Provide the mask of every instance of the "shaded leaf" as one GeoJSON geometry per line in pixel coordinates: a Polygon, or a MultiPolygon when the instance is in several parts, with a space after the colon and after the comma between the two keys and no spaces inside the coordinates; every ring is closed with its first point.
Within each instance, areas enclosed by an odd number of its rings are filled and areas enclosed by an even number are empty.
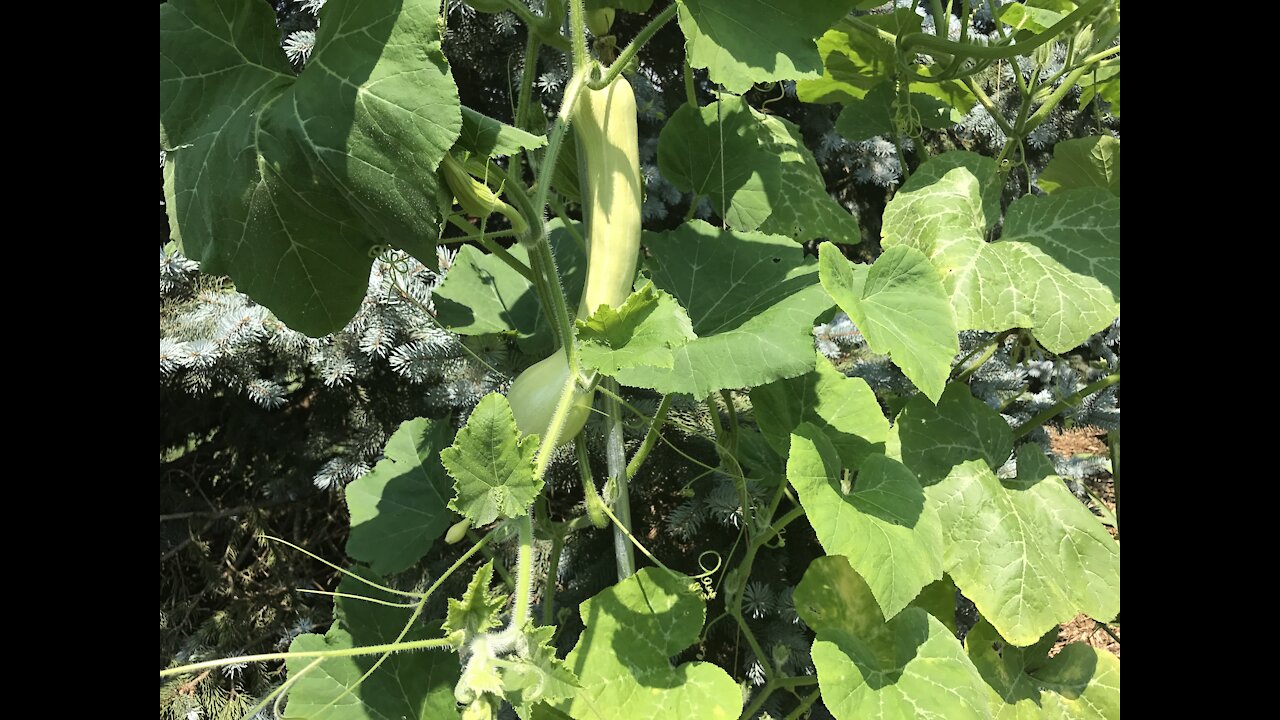
{"type": "Polygon", "coordinates": [[[396,573],[409,568],[429,552],[433,544],[457,518],[447,507],[452,494],[451,483],[439,459],[439,452],[450,442],[451,430],[447,422],[419,418],[403,422],[387,441],[383,457],[370,472],[346,485],[345,494],[350,514],[351,531],[346,546],[347,555],[369,564],[373,571],[380,574],[396,573]]]}
{"type": "Polygon", "coordinates": [[[732,228],[745,231],[755,231],[773,210],[769,189],[776,189],[780,181],[780,161],[768,151],[769,132],[742,98],[727,95],[723,100],[699,108],[685,102],[674,112],[659,134],[658,163],[661,174],[680,189],[710,198],[712,205],[732,228]]]}
{"type": "Polygon", "coordinates": [[[868,585],[885,617],[893,617],[913,600],[924,586],[942,577],[942,534],[936,509],[926,505],[923,491],[913,474],[903,464],[879,454],[866,457],[856,471],[844,471],[833,446],[820,429],[804,422],[792,434],[786,473],[826,554],[844,556],[868,585]]]}
{"type": "Polygon", "coordinates": [[[441,452],[441,461],[455,481],[456,496],[448,506],[471,520],[474,527],[486,525],[499,518],[510,518],[525,514],[544,485],[544,481],[534,475],[534,457],[537,451],[538,439],[536,435],[521,437],[507,399],[498,393],[490,393],[481,399],[463,428],[459,430],[453,444],[441,452]]]}
{"type": "Polygon", "coordinates": [[[461,129],[457,144],[472,153],[485,157],[498,157],[516,154],[522,149],[531,149],[543,147],[548,139],[542,135],[535,135],[497,120],[465,106],[461,106],[461,129]]]}
{"type": "Polygon", "coordinates": [[[990,687],[990,699],[996,720],[1038,720],[1043,717],[1058,720],[1111,720],[1120,717],[1120,660],[1112,654],[1081,643],[1068,644],[1053,658],[1047,656],[1057,637],[1057,629],[1052,630],[1033,646],[1021,648],[1006,644],[988,622],[980,621],[965,638],[965,646],[969,656],[990,687]]]}
{"type": "Polygon", "coordinates": [[[784,235],[798,242],[820,238],[843,244],[859,244],[861,240],[857,220],[830,196],[826,189],[825,182],[812,154],[805,145],[798,127],[789,121],[775,116],[764,116],[763,122],[770,132],[772,141],[765,147],[773,156],[781,160],[779,190],[770,216],[759,226],[762,232],[784,235]]]}
{"type": "MultiPolygon", "coordinates": [[[[898,8],[895,12],[858,17],[858,24],[849,19],[842,20],[824,33],[817,43],[823,66],[821,78],[803,79],[797,82],[797,96],[802,102],[821,103],[855,102],[864,98],[874,89],[895,76],[895,50],[893,44],[860,26],[864,25],[899,36],[921,31],[921,17],[907,8],[898,8]]],[[[910,93],[931,96],[951,108],[950,122],[959,122],[977,100],[962,82],[949,80],[937,83],[915,82],[910,84],[910,93]]],[[[917,65],[914,69],[922,74],[931,74],[928,67],[917,65]]]]}
{"type": "Polygon", "coordinates": [[[719,389],[749,387],[803,374],[814,368],[812,319],[830,306],[830,299],[817,283],[816,263],[803,259],[803,248],[782,237],[722,231],[696,220],[664,233],[644,233],[643,242],[650,252],[643,264],[656,287],[673,295],[688,312],[696,339],[673,349],[674,367],[669,369],[647,367],[625,369],[617,376],[626,385],[703,397],[719,389]]]}
{"type": "Polygon", "coordinates": [[[578,609],[586,629],[564,663],[578,677],[582,690],[555,706],[577,720],[617,720],[621,718],[737,718],[742,706],[742,693],[729,675],[712,663],[692,662],[673,667],[668,659],[696,642],[705,619],[705,604],[691,588],[692,579],[649,566],[584,602],[578,609]]]}
{"type": "Polygon", "coordinates": [[[784,458],[789,454],[791,433],[803,423],[808,422],[820,429],[835,448],[844,467],[857,468],[868,454],[884,452],[884,444],[889,433],[889,424],[872,391],[864,379],[843,376],[822,353],[816,353],[816,367],[814,371],[800,377],[778,381],[752,389],[750,394],[760,432],[775,452],[784,458]]]}
{"type": "Polygon", "coordinates": [[[924,486],[932,485],[946,478],[953,468],[969,460],[980,460],[993,469],[999,468],[1010,458],[1013,448],[1012,433],[1006,421],[995,411],[973,396],[964,384],[956,383],[948,386],[935,406],[922,397],[911,398],[894,424],[900,439],[903,462],[915,473],[924,486]]]}
{"type": "Polygon", "coordinates": [[[678,0],[680,5],[678,17],[679,24],[686,38],[690,64],[697,68],[707,68],[710,79],[736,94],[745,93],[754,83],[819,76],[822,64],[813,40],[854,7],[854,0],[755,0],[749,4],[733,0],[678,0]]]}
{"type": "Polygon", "coordinates": [[[1037,179],[1037,185],[1048,194],[1063,189],[1098,187],[1108,190],[1116,196],[1120,197],[1120,141],[1110,136],[1092,136],[1062,141],[1054,146],[1053,157],[1037,179]]]}
{"type": "MultiPolygon", "coordinates": [[[[532,284],[500,259],[473,246],[465,245],[459,251],[442,284],[431,295],[438,319],[447,330],[463,335],[504,334],[516,336],[522,351],[534,355],[546,355],[553,349],[550,326],[540,309],[532,284]]],[[[559,218],[547,222],[549,237],[570,308],[576,307],[585,279],[585,253],[559,218]]],[[[509,249],[510,255],[528,264],[528,251],[517,243],[509,249]]],[[[572,223],[575,230],[582,226],[578,223],[572,223]]]]}
{"type": "Polygon", "coordinates": [[[794,593],[796,612],[817,633],[812,652],[824,704],[837,720],[858,720],[869,717],[907,720],[915,718],[959,719],[990,718],[985,684],[956,639],[942,623],[918,607],[908,608],[886,622],[869,587],[842,555],[814,559],[794,593]]]}
{"type": "MultiPolygon", "coordinates": [[[[893,83],[886,81],[873,87],[860,99],[849,98],[837,119],[835,125],[837,132],[849,141],[856,142],[895,132],[894,118],[896,94],[893,83]]],[[[919,117],[922,126],[931,129],[942,129],[955,124],[951,107],[937,98],[920,92],[911,92],[909,97],[915,115],[919,117]]]]}
{"type": "Polygon", "coordinates": [[[784,235],[798,241],[821,237],[852,245],[861,241],[856,219],[828,195],[823,177],[794,123],[754,111],[741,97],[727,96],[700,109],[684,103],[672,116],[659,135],[658,162],[662,174],[680,189],[706,196],[732,229],[784,235]]]}
{"type": "MultiPolygon", "coordinates": [[[[459,677],[458,659],[454,653],[437,650],[419,650],[391,654],[367,679],[359,680],[379,659],[380,655],[328,658],[300,678],[291,686],[284,716],[288,720],[399,720],[403,718],[458,718],[452,687],[459,677]]],[[[413,608],[390,607],[353,598],[337,597],[334,604],[334,624],[325,635],[303,634],[294,639],[289,648],[290,652],[337,650],[386,644],[395,641],[413,613],[413,608]]],[[[387,593],[350,578],[344,578],[337,588],[337,592],[402,603],[404,598],[387,593]]],[[[314,658],[291,658],[285,661],[289,676],[293,678],[313,662],[314,658]]],[[[438,633],[427,627],[416,626],[403,639],[409,641],[438,637],[438,633]]],[[[371,581],[382,582],[376,575],[366,574],[371,581]]]]}

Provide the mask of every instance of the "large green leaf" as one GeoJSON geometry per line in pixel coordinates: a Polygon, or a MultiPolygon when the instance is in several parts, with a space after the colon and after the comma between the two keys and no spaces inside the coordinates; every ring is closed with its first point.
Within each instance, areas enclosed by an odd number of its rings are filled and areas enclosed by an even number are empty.
{"type": "Polygon", "coordinates": [[[817,635],[811,652],[824,704],[837,720],[884,719],[888,720],[943,719],[990,719],[986,685],[956,639],[943,623],[918,607],[908,608],[886,622],[868,585],[843,556],[819,557],[812,562],[794,593],[795,610],[817,635]]]}
{"type": "Polygon", "coordinates": [[[1057,629],[1052,630],[1034,645],[1024,648],[1007,645],[988,622],[982,621],[966,635],[965,646],[970,658],[990,687],[989,695],[995,720],[1115,720],[1120,717],[1120,660],[1113,655],[1081,643],[1068,644],[1056,655],[1050,658],[1047,654],[1057,640],[1057,629]]]}
{"type": "Polygon", "coordinates": [[[830,306],[830,299],[817,283],[816,263],[804,259],[802,248],[787,239],[763,234],[722,231],[696,220],[664,233],[645,233],[643,241],[650,253],[643,263],[655,286],[673,295],[688,312],[696,338],[673,349],[674,366],[670,369],[647,367],[626,369],[617,374],[620,383],[702,398],[719,389],[753,387],[779,379],[799,376],[814,368],[812,320],[830,306]]]}
{"type": "Polygon", "coordinates": [[[485,115],[466,106],[461,106],[462,122],[458,145],[467,150],[483,157],[492,157],[507,156],[517,153],[522,149],[532,149],[544,146],[548,139],[542,135],[535,135],[485,115]]]}
{"type": "Polygon", "coordinates": [[[835,448],[844,467],[856,470],[867,455],[882,452],[891,428],[866,380],[843,376],[824,355],[816,353],[816,370],[800,377],[782,380],[751,389],[750,395],[757,423],[763,436],[778,455],[785,458],[790,451],[791,433],[803,423],[810,423],[821,429],[835,448]]]}
{"type": "Polygon", "coordinates": [[[439,452],[450,443],[451,430],[447,422],[418,418],[402,423],[387,441],[384,456],[369,473],[347,485],[345,493],[350,514],[351,529],[346,548],[347,555],[370,565],[375,573],[388,574],[405,570],[426,555],[435,541],[457,518],[447,507],[452,494],[451,483],[439,459],[439,452]]]}
{"type": "Polygon", "coordinates": [[[872,351],[888,355],[910,380],[930,399],[937,402],[943,391],[951,366],[959,348],[953,313],[941,277],[926,257],[914,248],[899,246],[888,248],[871,266],[851,264],[833,244],[825,243],[819,247],[821,283],[862,333],[872,351]]]}
{"type": "Polygon", "coordinates": [[[965,385],[957,382],[947,387],[936,406],[923,397],[912,398],[902,410],[895,425],[900,440],[903,461],[917,476],[923,485],[932,485],[946,478],[953,468],[969,460],[983,460],[990,468],[997,469],[1010,458],[1013,448],[1012,433],[1006,421],[995,411],[973,396],[965,385]]]}
{"type": "Polygon", "coordinates": [[[732,229],[784,235],[798,241],[821,238],[854,245],[861,240],[856,219],[828,195],[823,177],[794,123],[757,112],[740,97],[727,96],[700,109],[685,103],[674,113],[659,135],[658,162],[662,174],[680,189],[706,196],[732,229]]]}
{"type": "Polygon", "coordinates": [[[938,509],[946,542],[945,567],[960,589],[1008,642],[1021,646],[1032,644],[1051,628],[1082,613],[1108,622],[1119,612],[1119,546],[1093,514],[1071,492],[1055,473],[1052,464],[1037,446],[1025,445],[1018,452],[1018,478],[1001,482],[983,461],[968,461],[955,468],[945,480],[926,489],[929,503],[938,509]]]}
{"type": "MultiPolygon", "coordinates": [[[[448,330],[463,335],[504,334],[517,336],[524,352],[543,356],[553,349],[550,328],[530,282],[500,259],[467,244],[460,249],[442,284],[432,294],[438,320],[448,330]]],[[[548,221],[549,236],[570,308],[576,307],[585,278],[585,253],[560,219],[548,221]]],[[[509,249],[511,256],[527,264],[529,252],[518,243],[509,249]]],[[[574,230],[580,228],[580,223],[573,223],[574,230]]]]}
{"type": "Polygon", "coordinates": [[[602,304],[593,315],[576,323],[580,357],[585,366],[610,376],[616,375],[625,368],[643,367],[670,368],[674,366],[673,347],[678,347],[695,338],[688,315],[669,294],[654,287],[652,283],[646,282],[617,309],[602,304]]]}
{"type": "Polygon", "coordinates": [[[1118,197],[1120,196],[1120,140],[1110,136],[1091,136],[1059,142],[1054,146],[1053,157],[1037,179],[1037,185],[1047,193],[1073,188],[1098,187],[1106,189],[1118,197]]]}
{"type": "Polygon", "coordinates": [[[690,65],[697,68],[707,68],[710,80],[737,94],[745,93],[753,84],[781,80],[818,77],[822,64],[814,40],[855,6],[855,0],[755,0],[745,3],[738,0],[679,0],[678,21],[685,36],[690,65]]]}
{"type": "Polygon", "coordinates": [[[786,473],[826,554],[843,556],[867,583],[885,617],[893,617],[911,602],[925,586],[942,577],[942,533],[936,508],[926,505],[924,492],[914,475],[903,464],[879,454],[866,457],[856,471],[844,471],[835,449],[820,428],[803,422],[792,434],[786,473]]]}
{"type": "MultiPolygon", "coordinates": [[[[458,717],[452,688],[460,675],[457,655],[437,650],[392,653],[367,679],[359,680],[382,656],[377,654],[326,659],[297,679],[290,689],[284,717],[290,720],[430,720],[458,717]]],[[[325,635],[302,634],[291,643],[290,652],[337,650],[385,644],[395,641],[413,613],[413,609],[377,604],[354,598],[337,597],[334,604],[335,623],[325,635]]],[[[403,602],[404,598],[392,595],[347,577],[337,587],[338,592],[389,602],[403,602]]],[[[313,662],[315,658],[289,658],[287,662],[288,674],[292,680],[313,662]]],[[[425,627],[418,626],[411,629],[403,640],[410,641],[439,636],[425,627]]],[[[379,581],[378,576],[368,575],[369,579],[379,581]]]]}
{"type": "Polygon", "coordinates": [[[745,231],[755,231],[773,210],[769,191],[776,191],[780,181],[780,161],[767,150],[770,134],[743,98],[727,95],[723,100],[699,108],[685,102],[674,112],[659,134],[658,165],[662,175],[680,189],[710,198],[712,206],[731,227],[745,231]]]}
{"type": "Polygon", "coordinates": [[[315,50],[301,76],[295,76],[281,47],[273,10],[258,0],[175,0],[160,6],[161,144],[166,151],[165,189],[169,218],[185,254],[201,262],[203,271],[231,276],[237,286],[295,329],[316,337],[343,328],[366,295],[371,258],[384,246],[401,248],[434,268],[443,207],[435,168],[460,134],[461,120],[457,90],[440,47],[439,0],[404,0],[394,3],[333,0],[322,10],[315,50]]]}
{"type": "Polygon", "coordinates": [[[691,662],[674,667],[668,659],[697,641],[705,619],[705,604],[690,586],[695,584],[690,578],[651,566],[586,600],[578,610],[586,628],[564,664],[578,676],[582,690],[556,707],[577,720],[656,720],[660,718],[737,718],[742,706],[741,690],[729,675],[713,663],[691,662]]]}
{"type": "MultiPolygon", "coordinates": [[[[893,43],[877,35],[876,29],[900,36],[921,30],[921,17],[907,8],[900,8],[891,13],[842,20],[822,35],[816,43],[822,60],[822,77],[812,79],[803,79],[797,82],[797,96],[802,102],[821,103],[853,102],[863,99],[874,89],[896,76],[895,50],[893,43]]],[[[950,121],[957,122],[976,104],[976,99],[962,82],[950,80],[936,83],[914,81],[909,88],[911,93],[931,96],[951,108],[950,121]]],[[[916,66],[918,72],[929,74],[928,67],[916,66]]]]}
{"type": "Polygon", "coordinates": [[[455,481],[456,496],[448,505],[472,521],[473,527],[485,525],[499,518],[510,518],[525,514],[543,487],[545,481],[535,476],[533,459],[538,447],[537,435],[521,437],[507,399],[498,393],[490,393],[480,400],[463,428],[459,430],[453,444],[440,452],[441,461],[455,481]]]}
{"type": "Polygon", "coordinates": [[[985,235],[995,222],[1000,184],[993,159],[960,151],[943,154],[920,166],[885,209],[882,245],[887,248],[905,244],[924,253],[941,273],[960,329],[999,331],[1014,327],[1031,328],[1043,346],[1054,353],[1065,353],[1111,323],[1119,313],[1119,199],[1106,190],[1091,188],[1059,191],[1050,196],[1024,196],[1012,204],[1006,216],[1001,240],[987,244],[985,235]]]}

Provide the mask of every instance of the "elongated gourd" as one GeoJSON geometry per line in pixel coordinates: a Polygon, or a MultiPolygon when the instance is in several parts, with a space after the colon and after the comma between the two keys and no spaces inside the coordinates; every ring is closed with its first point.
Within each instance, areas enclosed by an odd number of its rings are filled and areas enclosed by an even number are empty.
{"type": "Polygon", "coordinates": [[[586,318],[601,305],[620,306],[630,294],[635,277],[641,234],[641,177],[639,168],[636,102],[631,85],[620,75],[613,83],[601,90],[583,89],[572,118],[578,152],[583,161],[585,192],[583,202],[585,219],[588,225],[588,269],[578,318],[586,318]]]}
{"type": "MultiPolygon", "coordinates": [[[[635,275],[641,235],[641,178],[639,169],[636,103],[629,83],[620,76],[607,88],[596,91],[584,88],[571,117],[584,176],[584,214],[588,229],[588,266],[578,318],[585,318],[601,306],[619,307],[630,294],[635,275]]],[[[521,433],[545,435],[570,372],[565,355],[559,351],[525,370],[512,384],[507,397],[521,433]]],[[[573,438],[582,428],[590,414],[594,394],[575,389],[577,396],[564,428],[556,440],[557,445],[573,438]]]]}

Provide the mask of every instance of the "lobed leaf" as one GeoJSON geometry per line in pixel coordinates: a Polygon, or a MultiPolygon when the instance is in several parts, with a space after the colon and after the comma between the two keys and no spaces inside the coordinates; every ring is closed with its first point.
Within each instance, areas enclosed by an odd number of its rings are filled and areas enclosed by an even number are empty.
{"type": "Polygon", "coordinates": [[[453,444],[440,452],[441,461],[455,481],[454,487],[456,496],[448,506],[470,520],[475,527],[486,525],[499,518],[511,518],[526,514],[545,483],[534,474],[534,459],[538,446],[538,437],[533,435],[521,437],[507,399],[499,393],[490,393],[481,399],[463,428],[459,430],[453,444]]]}
{"type": "Polygon", "coordinates": [[[967,461],[952,470],[945,480],[926,489],[929,504],[937,508],[946,542],[945,569],[963,593],[970,598],[1001,635],[1017,646],[1034,644],[1046,631],[1083,613],[1107,621],[1119,614],[1119,547],[1095,516],[1072,494],[1038,446],[1025,445],[1018,452],[1018,479],[1001,482],[982,461],[967,461]]]}
{"type": "Polygon", "coordinates": [[[577,337],[581,361],[588,367],[613,377],[626,368],[648,367],[668,369],[675,365],[672,349],[695,339],[690,319],[671,295],[646,282],[617,309],[602,304],[589,318],[577,320],[577,337]]]}
{"type": "Polygon", "coordinates": [[[1046,349],[1059,354],[1070,350],[1113,321],[1119,313],[1119,199],[1101,188],[1066,189],[1044,197],[1024,196],[1009,206],[1001,240],[987,244],[985,237],[997,218],[1000,184],[993,159],[966,152],[950,152],[926,162],[905,184],[885,209],[882,244],[886,249],[904,244],[925,254],[942,275],[960,329],[999,331],[1015,327],[1030,328],[1046,349]]]}

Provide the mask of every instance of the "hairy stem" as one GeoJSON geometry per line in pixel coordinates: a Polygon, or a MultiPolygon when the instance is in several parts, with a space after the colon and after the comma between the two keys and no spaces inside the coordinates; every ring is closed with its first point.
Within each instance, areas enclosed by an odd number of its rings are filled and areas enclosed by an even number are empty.
{"type": "Polygon", "coordinates": [[[532,595],[532,556],[533,552],[532,521],[531,516],[526,516],[514,521],[518,531],[518,540],[519,544],[517,566],[515,605],[511,618],[510,627],[517,630],[521,628],[528,622],[532,595]]]}
{"type": "Polygon", "coordinates": [[[588,86],[595,91],[609,86],[619,76],[630,61],[649,40],[668,22],[676,15],[678,5],[675,1],[651,20],[621,52],[599,80],[591,81],[588,86]]]}
{"type": "Polygon", "coordinates": [[[661,429],[671,405],[673,395],[664,395],[642,443],[627,466],[627,479],[633,478],[645,461],[648,455],[656,444],[661,429]]]}

